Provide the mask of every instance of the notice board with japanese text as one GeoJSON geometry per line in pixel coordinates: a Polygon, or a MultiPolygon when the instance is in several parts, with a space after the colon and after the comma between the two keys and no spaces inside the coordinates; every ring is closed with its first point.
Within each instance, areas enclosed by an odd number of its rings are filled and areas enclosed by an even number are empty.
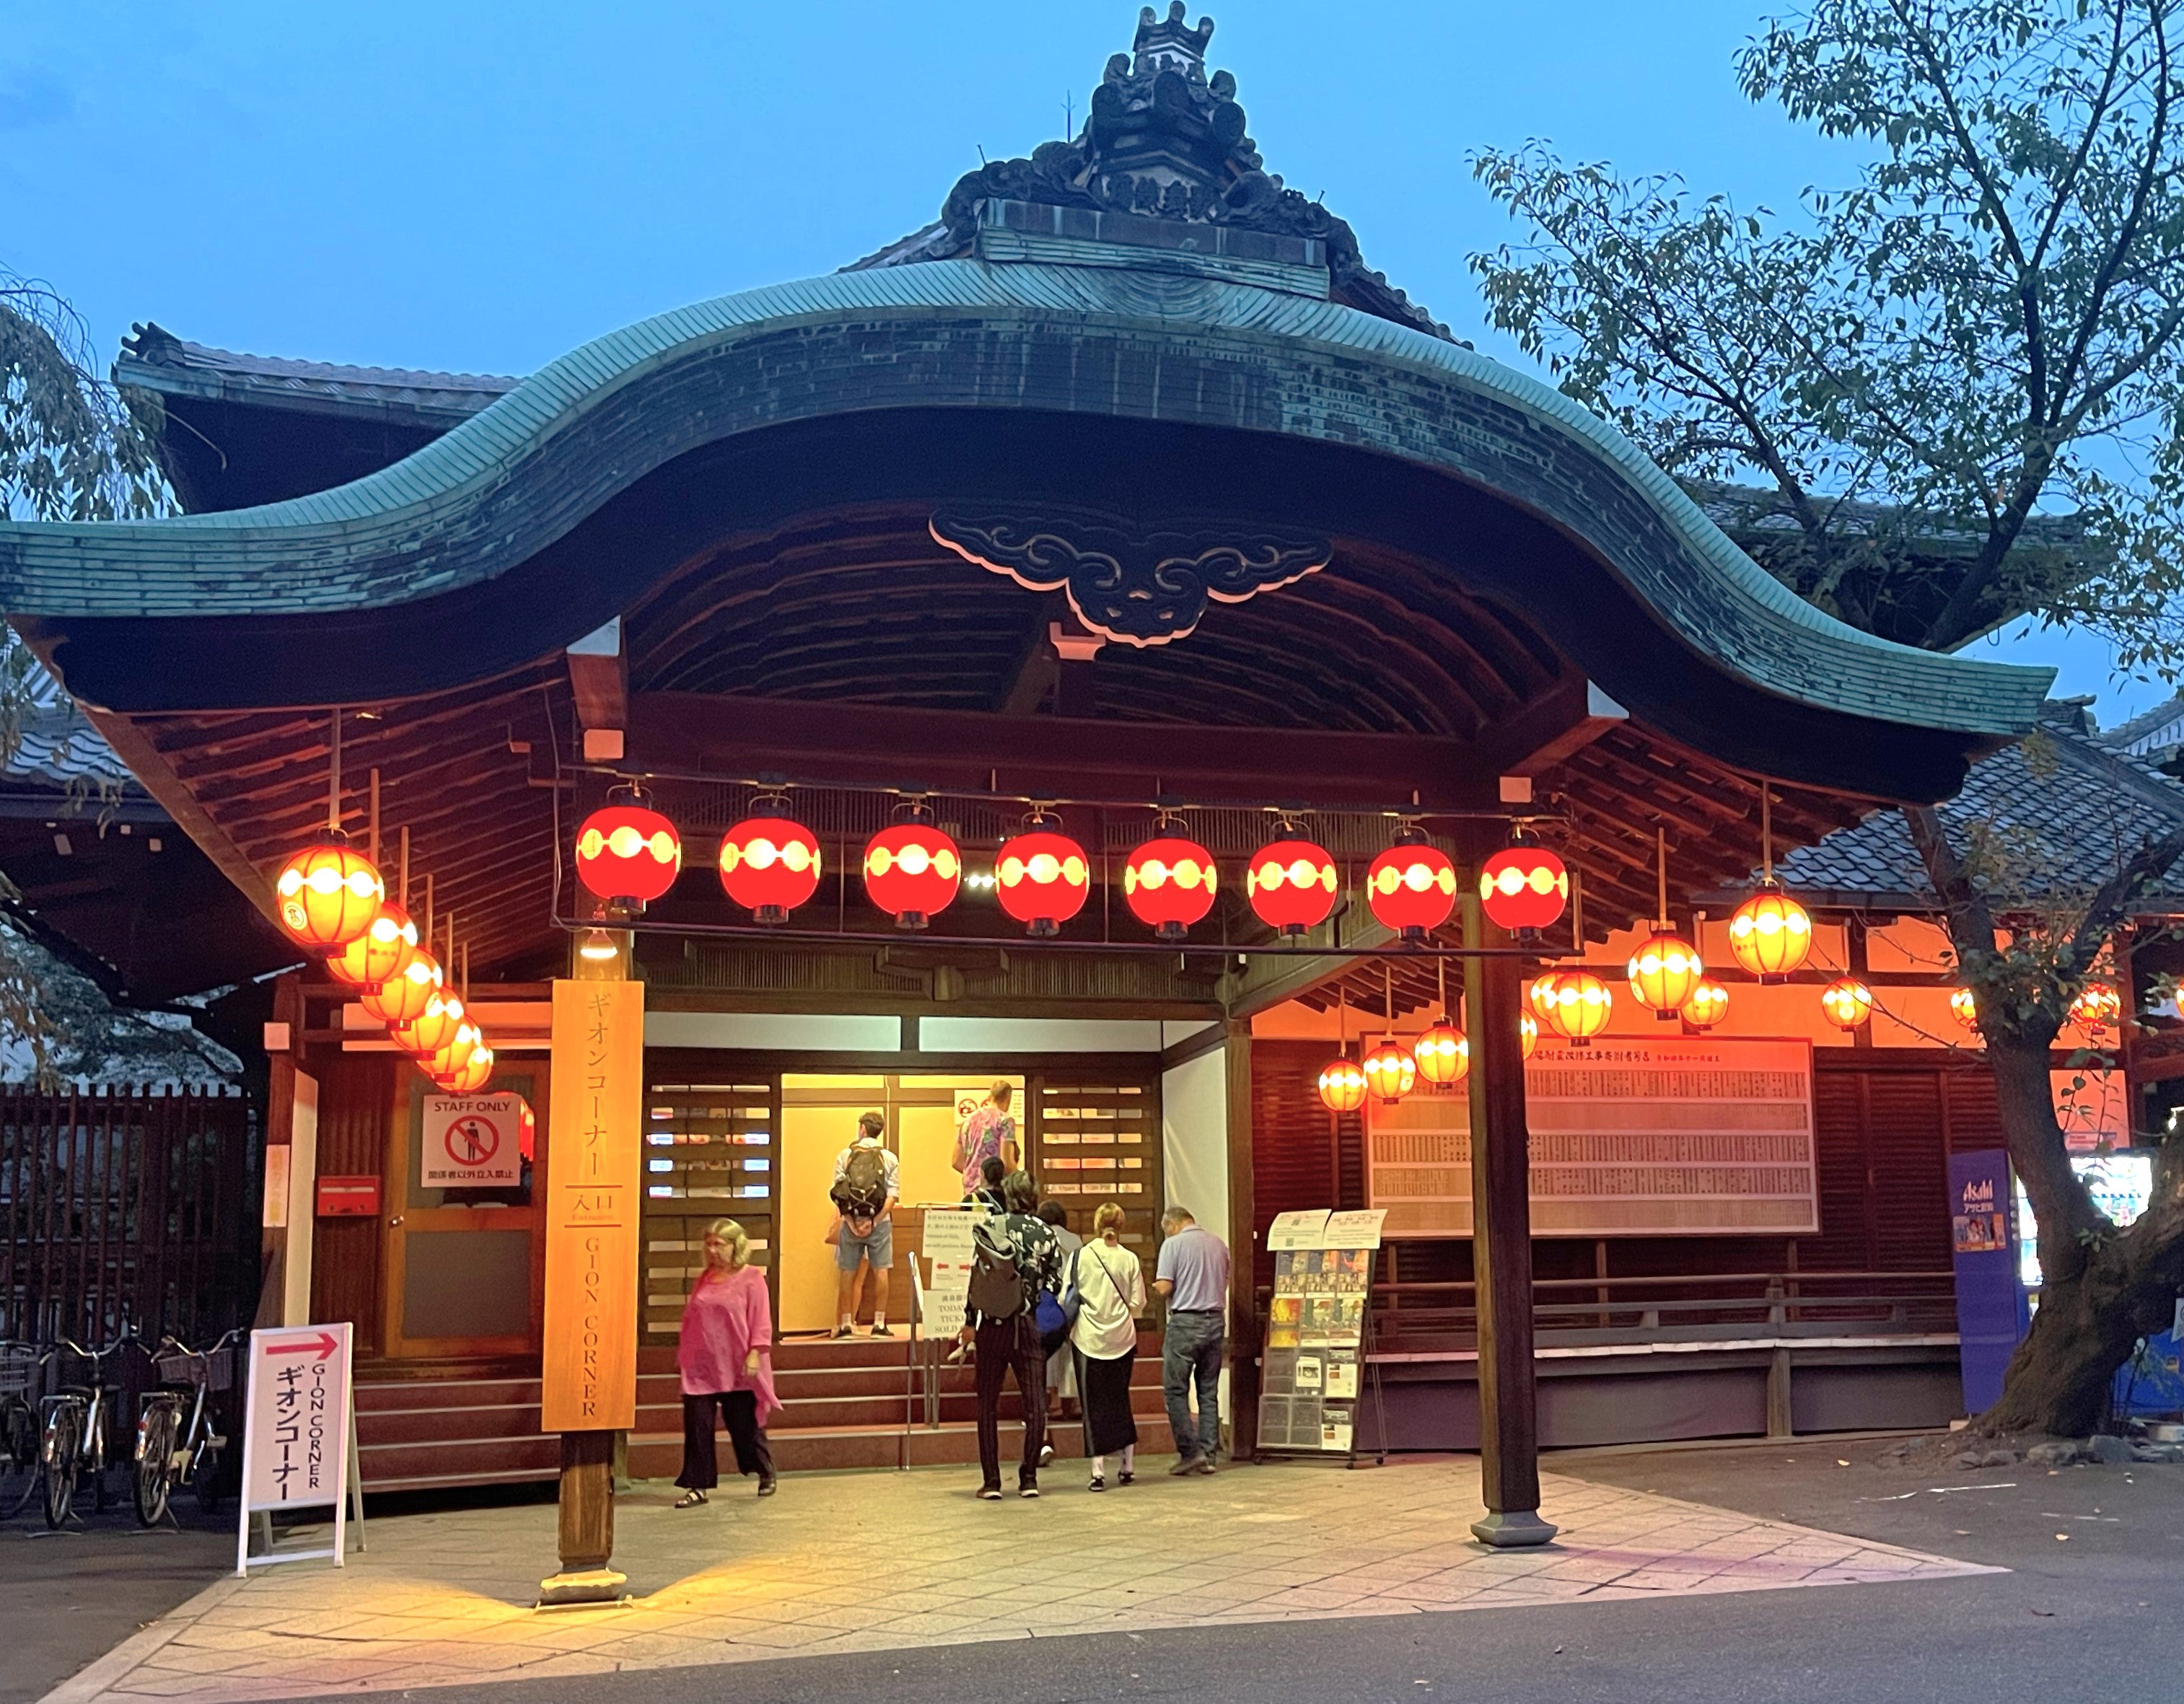
{"type": "Polygon", "coordinates": [[[644,987],[641,983],[564,979],[553,983],[551,1082],[547,1167],[542,1431],[621,1430],[635,1424],[644,987]]]}

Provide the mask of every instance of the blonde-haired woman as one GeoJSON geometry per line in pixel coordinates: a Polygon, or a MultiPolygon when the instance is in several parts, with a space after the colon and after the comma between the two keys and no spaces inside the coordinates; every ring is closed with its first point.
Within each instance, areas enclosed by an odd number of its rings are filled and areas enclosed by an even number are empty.
{"type": "Polygon", "coordinates": [[[1093,1220],[1094,1237],[1076,1252],[1070,1275],[1081,1304],[1070,1335],[1075,1353],[1087,1455],[1092,1469],[1088,1490],[1098,1493],[1106,1490],[1106,1456],[1120,1452],[1118,1484],[1133,1484],[1137,1434],[1130,1394],[1137,1343],[1137,1315],[1147,1306],[1147,1294],[1139,1257],[1119,1239],[1125,1213],[1112,1200],[1099,1206],[1093,1220]]]}
{"type": "Polygon", "coordinates": [[[765,1425],[778,1408],[771,1362],[770,1298],[763,1271],[749,1263],[749,1237],[737,1222],[722,1218],[708,1226],[704,1237],[705,1266],[690,1295],[682,1317],[678,1354],[684,1423],[684,1463],[676,1482],[686,1493],[674,1506],[683,1509],[705,1504],[718,1479],[714,1417],[717,1407],[729,1433],[740,1475],[758,1475],[760,1497],[773,1495],[775,1477],[765,1425]]]}

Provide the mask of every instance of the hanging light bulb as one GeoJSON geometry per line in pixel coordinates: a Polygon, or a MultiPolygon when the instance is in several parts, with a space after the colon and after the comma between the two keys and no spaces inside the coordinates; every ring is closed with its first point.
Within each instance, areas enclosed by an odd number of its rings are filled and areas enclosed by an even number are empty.
{"type": "Polygon", "coordinates": [[[1627,966],[1627,977],[1633,996],[1663,1020],[1673,1020],[1705,970],[1698,949],[1675,933],[1668,919],[1665,831],[1657,830],[1658,907],[1654,929],[1633,951],[1627,966]]]}
{"type": "Polygon", "coordinates": [[[1464,1034],[1448,1019],[1446,959],[1436,959],[1440,1016],[1418,1036],[1412,1047],[1418,1076],[1435,1092],[1446,1093],[1462,1080],[1468,1070],[1468,1044],[1464,1034]]]}
{"type": "Polygon", "coordinates": [[[577,950],[580,957],[590,962],[605,962],[617,957],[618,949],[611,935],[604,928],[593,927],[586,930],[581,938],[577,950]]]}
{"type": "Polygon", "coordinates": [[[1339,1114],[1354,1111],[1362,1105],[1366,1093],[1366,1082],[1359,1065],[1348,1055],[1346,1037],[1346,995],[1338,983],[1338,1034],[1340,1052],[1320,1070],[1317,1088],[1321,1101],[1330,1111],[1339,1114]]]}

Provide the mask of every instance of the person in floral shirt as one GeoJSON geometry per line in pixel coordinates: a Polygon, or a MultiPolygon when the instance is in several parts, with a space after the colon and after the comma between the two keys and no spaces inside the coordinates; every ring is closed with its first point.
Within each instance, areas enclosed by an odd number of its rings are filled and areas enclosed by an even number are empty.
{"type": "Polygon", "coordinates": [[[982,1186],[982,1168],[986,1159],[999,1158],[1006,1173],[1017,1171],[1022,1164],[1017,1122],[1012,1114],[1013,1084],[1005,1079],[994,1082],[984,1103],[963,1121],[956,1147],[954,1162],[961,1175],[965,1198],[973,1197],[982,1186]]]}

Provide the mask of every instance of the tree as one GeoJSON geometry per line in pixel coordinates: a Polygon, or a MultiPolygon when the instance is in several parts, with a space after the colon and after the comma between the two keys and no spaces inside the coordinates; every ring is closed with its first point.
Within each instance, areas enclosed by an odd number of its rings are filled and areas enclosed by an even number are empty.
{"type": "Polygon", "coordinates": [[[1741,86],[1828,136],[1869,144],[1873,159],[1848,189],[1806,192],[1791,220],[1691,195],[1677,177],[1620,178],[1606,164],[1565,164],[1540,142],[1476,156],[1476,175],[1528,231],[1525,242],[1471,258],[1494,324],[1548,364],[1565,392],[1613,420],[1702,498],[1763,565],[1802,595],[1855,625],[1912,645],[1950,649],[2024,613],[2098,631],[2127,667],[2165,661],[2177,650],[2184,571],[2184,125],[2170,0],[1825,0],[1802,15],[1770,21],[1737,60],[1741,86]]]}
{"type": "MultiPolygon", "coordinates": [[[[1541,143],[1477,156],[1476,175],[1525,228],[1524,242],[1472,258],[1493,322],[1548,365],[1566,393],[1618,423],[1695,494],[1760,563],[1807,599],[1872,632],[1928,649],[1951,649],[2021,615],[2091,628],[2113,643],[2120,665],[2173,671],[2184,621],[2184,119],[2172,0],[1822,0],[1803,14],[1767,22],[1736,62],[1742,89],[1830,136],[1864,145],[1869,159],[1847,189],[1805,192],[1790,220],[1691,194],[1676,177],[1620,178],[1606,164],[1565,164],[1541,143]]],[[[2184,839],[2138,845],[2073,893],[2012,870],[2003,823],[1947,830],[1935,811],[1905,812],[1975,1002],[2009,1151],[2040,1222],[2043,1306],[1985,1425],[2082,1434],[2098,1423],[2109,1378],[2140,1334],[2166,1324],[2184,1275],[2184,1153],[2161,1149],[2152,1211],[2119,1232],[2072,1171],[2049,1089],[2051,1053],[2070,1006],[2135,896],[2184,855],[2184,839]]]]}

